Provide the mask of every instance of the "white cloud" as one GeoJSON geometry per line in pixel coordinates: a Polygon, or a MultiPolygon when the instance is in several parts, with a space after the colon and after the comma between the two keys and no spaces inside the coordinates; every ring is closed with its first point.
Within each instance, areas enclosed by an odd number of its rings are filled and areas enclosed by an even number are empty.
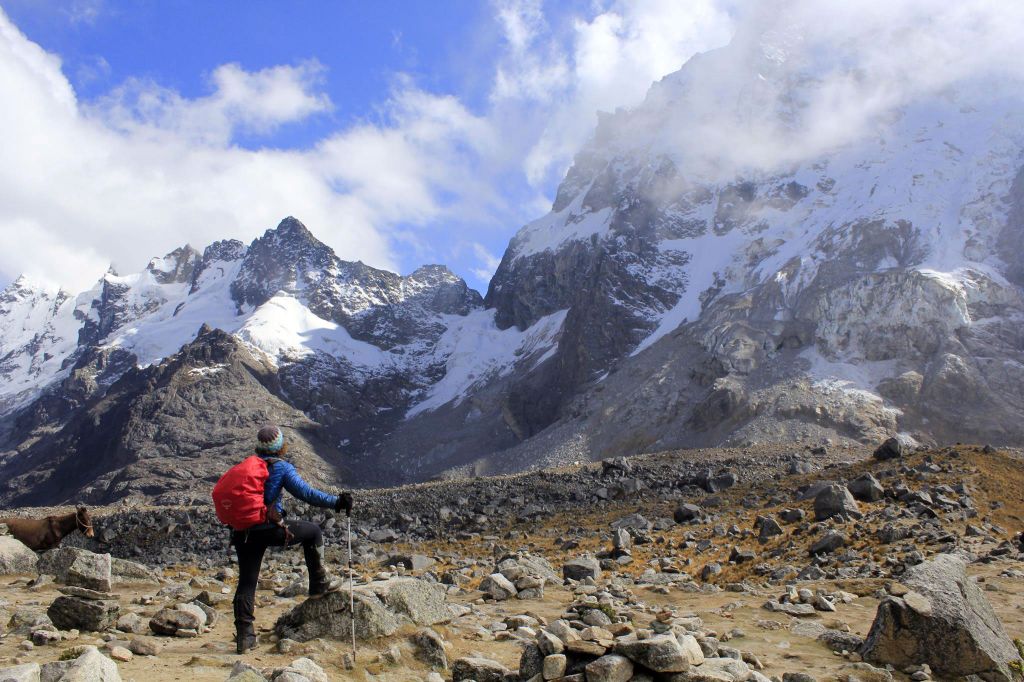
{"type": "Polygon", "coordinates": [[[671,98],[672,126],[622,117],[620,135],[632,145],[653,144],[674,152],[691,174],[699,172],[727,176],[759,169],[771,169],[818,157],[880,129],[902,113],[903,107],[935,97],[982,107],[1001,94],[1015,92],[1024,76],[1024,63],[1015,42],[1024,31],[1024,4],[971,0],[946,4],[920,0],[874,0],[853,5],[839,0],[793,0],[752,4],[739,25],[730,49],[704,56],[701,69],[682,71],[651,96],[671,98]]]}
{"type": "Polygon", "coordinates": [[[473,274],[480,280],[484,282],[489,281],[500,264],[501,259],[489,251],[484,245],[474,242],[472,246],[474,254],[480,262],[480,266],[473,269],[473,274]]]}
{"type": "Polygon", "coordinates": [[[398,270],[390,226],[422,224],[458,207],[461,196],[484,202],[496,195],[473,169],[476,157],[491,144],[490,128],[452,97],[432,95],[401,79],[382,111],[381,124],[357,126],[331,135],[307,150],[244,149],[231,143],[239,132],[260,134],[329,109],[331,103],[319,88],[323,69],[313,62],[250,73],[233,64],[213,71],[211,95],[191,100],[151,83],[129,82],[93,106],[80,104],[57,59],[30,41],[0,12],[0,92],[12,106],[0,107],[0,148],[5,149],[0,179],[0,272],[10,277],[22,272],[78,291],[88,287],[112,262],[124,272],[139,269],[151,258],[187,241],[200,248],[215,239],[233,237],[249,240],[290,213],[299,216],[342,257],[398,270]]]}
{"type": "Polygon", "coordinates": [[[535,125],[522,165],[529,182],[538,186],[562,175],[573,155],[591,135],[598,110],[609,111],[639,103],[653,82],[678,69],[693,54],[726,44],[734,25],[726,4],[709,0],[660,0],[624,1],[598,4],[591,16],[579,16],[567,22],[568,33],[553,31],[538,13],[535,0],[509,1],[500,5],[500,15],[509,49],[498,70],[492,96],[497,110],[530,108],[535,125]]]}
{"type": "Polygon", "coordinates": [[[142,135],[156,131],[171,133],[190,141],[222,146],[228,144],[237,133],[268,134],[285,124],[303,121],[310,116],[331,110],[331,102],[327,96],[317,91],[323,82],[324,68],[318,61],[310,60],[295,66],[276,66],[252,73],[244,70],[237,64],[227,64],[216,67],[209,79],[213,93],[205,97],[189,99],[152,81],[131,79],[85,110],[88,115],[128,135],[142,135]]]}

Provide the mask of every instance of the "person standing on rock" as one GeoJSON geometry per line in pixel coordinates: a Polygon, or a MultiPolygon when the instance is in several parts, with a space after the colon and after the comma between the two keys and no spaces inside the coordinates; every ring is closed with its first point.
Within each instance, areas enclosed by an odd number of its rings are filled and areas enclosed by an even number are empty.
{"type": "Polygon", "coordinates": [[[318,525],[304,520],[286,521],[281,499],[283,490],[311,505],[351,513],[353,498],[349,492],[333,495],[314,488],[300,476],[293,464],[284,459],[288,449],[281,429],[269,424],[258,431],[255,455],[233,467],[218,481],[213,493],[218,518],[232,528],[231,543],[235,548],[238,560],[239,579],[233,602],[238,654],[254,648],[257,642],[254,626],[255,594],[263,558],[268,547],[301,544],[309,576],[308,590],[311,597],[323,595],[334,588],[324,566],[322,531],[318,525]]]}

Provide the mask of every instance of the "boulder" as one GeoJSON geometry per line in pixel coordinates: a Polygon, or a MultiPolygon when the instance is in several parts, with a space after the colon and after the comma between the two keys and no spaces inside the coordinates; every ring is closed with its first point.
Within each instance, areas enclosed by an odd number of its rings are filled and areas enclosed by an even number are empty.
{"type": "Polygon", "coordinates": [[[720,492],[733,486],[737,483],[738,478],[734,472],[727,470],[714,475],[709,469],[696,476],[696,484],[709,493],[715,493],[720,492]]]}
{"type": "Polygon", "coordinates": [[[495,573],[485,578],[481,583],[479,589],[496,601],[503,601],[516,596],[517,592],[515,585],[500,573],[495,573]]]}
{"type": "Polygon", "coordinates": [[[426,663],[433,669],[448,670],[448,661],[443,639],[437,632],[430,628],[424,628],[412,635],[411,640],[415,648],[415,654],[417,658],[426,663]]]}
{"type": "Polygon", "coordinates": [[[38,558],[35,552],[16,539],[10,536],[2,535],[0,539],[0,575],[34,574],[37,568],[38,558]]]}
{"type": "Polygon", "coordinates": [[[593,661],[585,666],[586,682],[626,682],[632,678],[634,667],[631,660],[618,654],[608,654],[593,661]]]}
{"type": "Polygon", "coordinates": [[[410,622],[415,625],[428,626],[451,621],[452,613],[448,606],[445,595],[435,584],[419,578],[407,577],[400,577],[382,581],[371,582],[364,588],[374,594],[389,610],[395,614],[400,622],[410,622]]]}
{"type": "Polygon", "coordinates": [[[406,569],[419,572],[427,570],[437,563],[433,558],[420,554],[393,554],[385,561],[385,565],[392,566],[403,565],[406,569]]]}
{"type": "Polygon", "coordinates": [[[615,520],[610,525],[613,530],[643,531],[650,530],[653,524],[645,517],[638,513],[633,513],[615,520]]]}
{"type": "Polygon", "coordinates": [[[122,615],[117,619],[115,627],[119,631],[132,634],[144,634],[150,631],[148,623],[142,616],[137,613],[130,612],[122,615]]]}
{"type": "Polygon", "coordinates": [[[519,679],[525,681],[542,674],[545,655],[542,650],[537,644],[527,643],[524,647],[520,658],[518,675],[519,679]]]}
{"type": "MultiPolygon", "coordinates": [[[[351,635],[353,617],[349,607],[349,595],[346,591],[329,593],[317,599],[308,599],[280,617],[275,624],[275,632],[279,637],[304,642],[317,638],[347,640],[351,635]]],[[[359,589],[354,596],[354,616],[356,637],[361,640],[369,640],[393,634],[401,625],[398,615],[387,608],[377,595],[359,589]]]]}
{"type": "Polygon", "coordinates": [[[562,579],[548,561],[542,557],[533,556],[528,554],[506,556],[498,562],[497,570],[511,580],[516,580],[515,574],[509,571],[521,571],[528,575],[532,575],[552,584],[561,584],[562,579]]]}
{"type": "Polygon", "coordinates": [[[456,660],[452,666],[452,682],[459,682],[463,680],[473,680],[477,682],[503,682],[511,672],[501,664],[493,660],[480,657],[467,657],[456,660]]]}
{"type": "Polygon", "coordinates": [[[741,660],[726,657],[724,658],[708,658],[699,666],[691,667],[687,671],[671,676],[672,682],[745,682],[752,678],[752,670],[741,660]]]}
{"type": "Polygon", "coordinates": [[[112,563],[110,554],[95,554],[91,552],[81,552],[74,559],[68,568],[63,582],[73,586],[77,586],[101,592],[110,592],[112,588],[112,563]]]}
{"type": "Polygon", "coordinates": [[[47,610],[47,614],[53,625],[62,630],[68,630],[75,629],[87,631],[101,631],[110,628],[117,620],[119,613],[119,604],[115,601],[95,600],[63,595],[56,599],[47,610]]]}
{"type": "Polygon", "coordinates": [[[288,671],[294,671],[310,682],[331,682],[331,679],[321,666],[309,658],[302,657],[293,661],[288,666],[288,671]]]}
{"type": "Polygon", "coordinates": [[[45,663],[41,665],[39,682],[59,682],[64,675],[73,664],[75,659],[69,660],[61,660],[45,663]]]}
{"type": "Polygon", "coordinates": [[[542,676],[544,680],[554,680],[565,676],[567,665],[567,657],[563,654],[552,654],[545,657],[542,664],[542,676]]]}
{"type": "Polygon", "coordinates": [[[263,676],[259,670],[252,666],[241,661],[236,661],[231,670],[226,682],[267,682],[267,678],[263,676]]]}
{"type": "Polygon", "coordinates": [[[20,608],[14,611],[10,618],[5,624],[8,629],[8,634],[16,634],[26,636],[30,635],[34,630],[53,628],[53,623],[47,614],[39,611],[32,607],[27,608],[20,608]]]}
{"type": "Polygon", "coordinates": [[[758,517],[759,534],[758,537],[759,542],[763,543],[767,542],[770,538],[783,534],[783,530],[780,524],[774,518],[767,516],[758,517]]]}
{"type": "Polygon", "coordinates": [[[40,682],[40,665],[37,663],[28,663],[9,667],[0,668],[0,681],[5,682],[40,682]]]}
{"type": "Polygon", "coordinates": [[[884,489],[880,482],[870,473],[865,473],[847,485],[848,489],[855,499],[867,502],[874,502],[880,500],[884,497],[884,489]]]}
{"type": "Polygon", "coordinates": [[[644,640],[634,639],[624,639],[617,642],[614,648],[614,653],[621,655],[650,670],[661,673],[679,672],[686,671],[690,665],[688,653],[683,648],[675,637],[668,635],[657,635],[644,640]]]}
{"type": "MultiPolygon", "coordinates": [[[[427,626],[449,621],[452,615],[444,594],[431,583],[417,578],[405,577],[373,582],[355,589],[355,629],[357,638],[367,640],[393,634],[403,623],[427,626]]],[[[350,637],[352,622],[347,591],[339,591],[305,601],[280,617],[274,627],[278,636],[304,642],[319,637],[345,640],[350,637]]]]}
{"type": "Polygon", "coordinates": [[[872,456],[874,459],[882,461],[901,458],[912,452],[917,446],[917,442],[908,436],[900,434],[889,438],[880,445],[874,452],[872,456]]]}
{"type": "Polygon", "coordinates": [[[577,580],[582,580],[589,577],[595,579],[599,578],[601,574],[601,568],[598,560],[590,557],[581,557],[565,563],[562,568],[563,577],[566,579],[577,580]]]}
{"type": "Polygon", "coordinates": [[[154,615],[149,624],[152,631],[157,635],[176,636],[182,630],[197,631],[206,624],[206,615],[194,605],[186,604],[171,608],[163,608],[154,615]]]}
{"type": "Polygon", "coordinates": [[[673,517],[676,523],[683,523],[701,518],[703,512],[699,506],[691,503],[680,503],[674,511],[673,517]]]}
{"type": "Polygon", "coordinates": [[[856,518],[860,518],[861,514],[856,501],[848,489],[844,486],[833,483],[822,489],[814,498],[814,511],[816,521],[822,521],[840,515],[856,518]]]}
{"type": "Polygon", "coordinates": [[[844,534],[835,530],[829,530],[810,547],[809,552],[812,555],[830,553],[846,545],[847,540],[844,534]]]}
{"type": "Polygon", "coordinates": [[[804,617],[817,615],[812,604],[781,602],[771,600],[764,605],[764,608],[770,611],[781,613],[797,617],[804,617]]]}
{"type": "Polygon", "coordinates": [[[59,678],[59,682],[122,682],[116,663],[104,655],[94,646],[86,646],[83,651],[72,663],[63,676],[59,678]]]}
{"type": "Polygon", "coordinates": [[[881,602],[861,653],[866,661],[902,667],[927,662],[935,672],[945,677],[962,677],[976,675],[987,680],[1014,680],[1011,664],[1019,665],[1020,656],[981,589],[965,575],[965,562],[957,556],[945,554],[908,569],[901,578],[901,583],[911,590],[901,597],[889,596],[881,602]]]}
{"type": "Polygon", "coordinates": [[[111,557],[111,570],[112,576],[115,582],[134,582],[155,583],[159,582],[159,578],[153,570],[146,566],[140,563],[116,557],[111,557]]]}

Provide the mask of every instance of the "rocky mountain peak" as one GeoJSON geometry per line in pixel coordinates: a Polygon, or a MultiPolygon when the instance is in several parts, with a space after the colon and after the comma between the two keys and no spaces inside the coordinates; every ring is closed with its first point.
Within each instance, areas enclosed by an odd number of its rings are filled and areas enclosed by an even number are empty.
{"type": "Polygon", "coordinates": [[[155,258],[151,260],[146,269],[158,284],[188,283],[192,281],[194,273],[202,261],[202,255],[190,245],[187,244],[170,252],[162,258],[155,258]]]}
{"type": "Polygon", "coordinates": [[[338,260],[332,249],[314,237],[310,231],[297,219],[290,217],[281,221],[277,228],[268,231],[250,245],[244,257],[240,272],[231,286],[232,297],[240,307],[246,305],[257,307],[263,304],[279,291],[294,292],[314,285],[327,274],[328,269],[336,267],[338,260]]]}

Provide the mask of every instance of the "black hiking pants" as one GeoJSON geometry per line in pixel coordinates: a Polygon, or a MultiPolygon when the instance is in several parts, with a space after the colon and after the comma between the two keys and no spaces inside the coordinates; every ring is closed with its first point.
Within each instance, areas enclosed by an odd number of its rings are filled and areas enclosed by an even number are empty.
{"type": "MultiPolygon", "coordinates": [[[[274,525],[266,525],[243,531],[232,531],[231,543],[235,548],[238,560],[239,579],[233,602],[234,616],[236,628],[251,626],[254,620],[255,596],[263,557],[269,546],[286,546],[286,534],[284,528],[274,525]]],[[[324,575],[322,559],[323,536],[319,526],[307,521],[298,520],[285,523],[292,536],[287,542],[288,546],[301,544],[311,583],[318,579],[322,580],[324,575]]]]}

